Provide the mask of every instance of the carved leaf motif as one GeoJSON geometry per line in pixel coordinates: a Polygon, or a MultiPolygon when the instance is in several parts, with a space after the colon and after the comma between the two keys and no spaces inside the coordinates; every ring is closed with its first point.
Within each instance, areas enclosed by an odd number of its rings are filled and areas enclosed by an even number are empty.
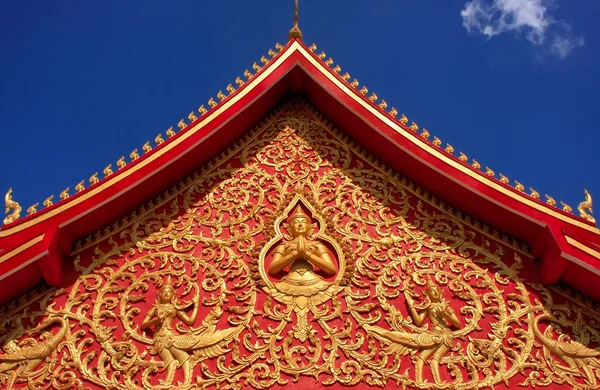
{"type": "MultiPolygon", "coordinates": [[[[45,290],[35,302],[3,314],[4,327],[17,329],[19,324],[39,323],[44,318],[64,318],[69,327],[61,345],[25,374],[35,373],[40,389],[60,386],[138,389],[185,386],[272,388],[306,376],[331,386],[370,385],[412,388],[472,388],[562,385],[577,389],[590,385],[598,373],[594,356],[600,338],[597,309],[567,297],[569,292],[523,282],[520,272],[535,264],[524,244],[464,214],[365,153],[302,100],[291,100],[268,117],[246,137],[199,170],[113,224],[92,233],[76,245],[77,259],[70,258],[80,276],[61,296],[45,290]],[[273,254],[264,249],[290,239],[282,212],[296,195],[304,197],[314,209],[314,234],[332,239],[324,245],[335,259],[348,259],[346,270],[332,276],[320,275],[331,287],[329,298],[318,304],[272,289],[282,279],[265,273],[273,254]],[[145,321],[146,315],[160,322],[167,316],[178,316],[160,329],[145,321]],[[170,283],[174,291],[171,300],[159,297],[161,288],[170,283]],[[188,362],[169,366],[170,354],[188,362]],[[440,290],[438,299],[430,292],[434,285],[440,290]],[[190,326],[180,319],[195,317],[190,326]]],[[[24,349],[29,336],[22,325],[14,345],[24,349]]],[[[14,388],[27,388],[26,376],[17,376],[14,388]]],[[[0,378],[16,371],[0,367],[0,378]]],[[[56,335],[60,328],[55,324],[48,333],[56,335]]]]}

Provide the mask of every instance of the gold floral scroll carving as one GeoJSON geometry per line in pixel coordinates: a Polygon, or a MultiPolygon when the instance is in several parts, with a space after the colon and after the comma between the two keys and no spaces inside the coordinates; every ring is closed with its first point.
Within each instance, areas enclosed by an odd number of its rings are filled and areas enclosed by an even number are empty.
{"type": "Polygon", "coordinates": [[[73,255],[75,282],[65,290],[46,289],[2,309],[0,313],[0,386],[7,388],[58,389],[273,388],[293,384],[334,387],[361,386],[443,389],[560,386],[564,388],[598,388],[600,325],[598,308],[562,288],[550,288],[535,283],[536,265],[525,245],[456,210],[377,161],[328,124],[323,117],[299,97],[285,103],[236,144],[199,171],[118,222],[79,242],[73,255]]]}

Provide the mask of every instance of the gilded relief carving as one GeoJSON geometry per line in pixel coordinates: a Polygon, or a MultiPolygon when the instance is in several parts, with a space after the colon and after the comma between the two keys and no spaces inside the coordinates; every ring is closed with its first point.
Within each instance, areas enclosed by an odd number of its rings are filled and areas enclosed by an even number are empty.
{"type": "Polygon", "coordinates": [[[198,315],[199,293],[197,289],[190,303],[179,304],[170,277],[166,281],[162,284],[157,295],[157,300],[145,317],[141,324],[141,329],[145,330],[154,326],[153,344],[150,353],[161,358],[167,378],[159,382],[164,385],[171,385],[175,375],[175,369],[181,366],[183,373],[183,385],[188,387],[191,383],[191,375],[194,367],[199,360],[209,357],[214,357],[222,355],[229,350],[224,348],[241,329],[233,328],[215,331],[214,327],[215,323],[210,324],[207,329],[199,333],[189,332],[180,335],[171,326],[176,317],[186,325],[192,327],[195,323],[198,315]],[[186,313],[186,309],[191,306],[193,307],[191,315],[186,313]],[[192,351],[194,356],[189,356],[192,351]]]}
{"type": "Polygon", "coordinates": [[[302,100],[292,99],[258,125],[256,129],[209,164],[108,229],[78,245],[73,261],[77,279],[69,289],[45,292],[39,299],[0,312],[0,385],[9,388],[101,388],[124,389],[268,388],[293,384],[309,379],[324,385],[471,389],[475,388],[561,385],[567,388],[598,388],[600,318],[597,309],[543,286],[525,283],[520,276],[538,266],[519,242],[501,234],[455,210],[363,152],[302,100]]]}
{"type": "Polygon", "coordinates": [[[414,333],[397,330],[386,330],[376,326],[365,325],[368,334],[376,337],[391,345],[386,350],[403,355],[417,351],[415,362],[415,379],[417,384],[421,385],[425,383],[423,379],[423,368],[425,363],[430,363],[432,374],[436,384],[443,384],[438,367],[441,361],[454,345],[454,336],[451,328],[460,329],[461,323],[455,311],[442,296],[442,290],[430,279],[426,284],[425,289],[426,301],[421,305],[416,305],[414,300],[408,291],[404,291],[405,301],[409,310],[412,320],[417,327],[421,327],[428,318],[432,329],[425,328],[418,333],[414,333]]]}

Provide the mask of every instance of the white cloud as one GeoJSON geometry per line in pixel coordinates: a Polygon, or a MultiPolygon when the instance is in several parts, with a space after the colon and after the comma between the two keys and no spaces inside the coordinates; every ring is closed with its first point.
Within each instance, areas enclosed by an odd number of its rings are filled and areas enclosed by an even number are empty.
{"type": "Polygon", "coordinates": [[[584,44],[583,38],[575,36],[571,31],[571,26],[563,22],[555,20],[550,14],[550,8],[553,0],[471,0],[466,3],[464,8],[461,12],[464,27],[471,33],[480,33],[490,38],[506,32],[513,32],[517,34],[524,34],[531,43],[538,46],[547,45],[551,54],[564,58],[570,54],[573,49],[584,44]]]}
{"type": "Polygon", "coordinates": [[[577,38],[571,37],[572,38],[566,37],[556,36],[552,42],[550,48],[550,52],[562,58],[567,57],[571,52],[571,51],[577,47],[580,47],[584,45],[584,39],[581,37],[577,38]]]}

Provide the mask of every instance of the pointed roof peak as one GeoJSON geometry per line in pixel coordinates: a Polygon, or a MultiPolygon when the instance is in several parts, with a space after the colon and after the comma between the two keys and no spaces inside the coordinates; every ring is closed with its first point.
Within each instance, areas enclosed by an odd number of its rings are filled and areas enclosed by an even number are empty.
{"type": "Polygon", "coordinates": [[[289,40],[298,39],[296,40],[301,40],[302,38],[302,33],[298,25],[298,0],[295,0],[294,5],[294,25],[292,28],[289,32],[288,36],[289,40]]]}

